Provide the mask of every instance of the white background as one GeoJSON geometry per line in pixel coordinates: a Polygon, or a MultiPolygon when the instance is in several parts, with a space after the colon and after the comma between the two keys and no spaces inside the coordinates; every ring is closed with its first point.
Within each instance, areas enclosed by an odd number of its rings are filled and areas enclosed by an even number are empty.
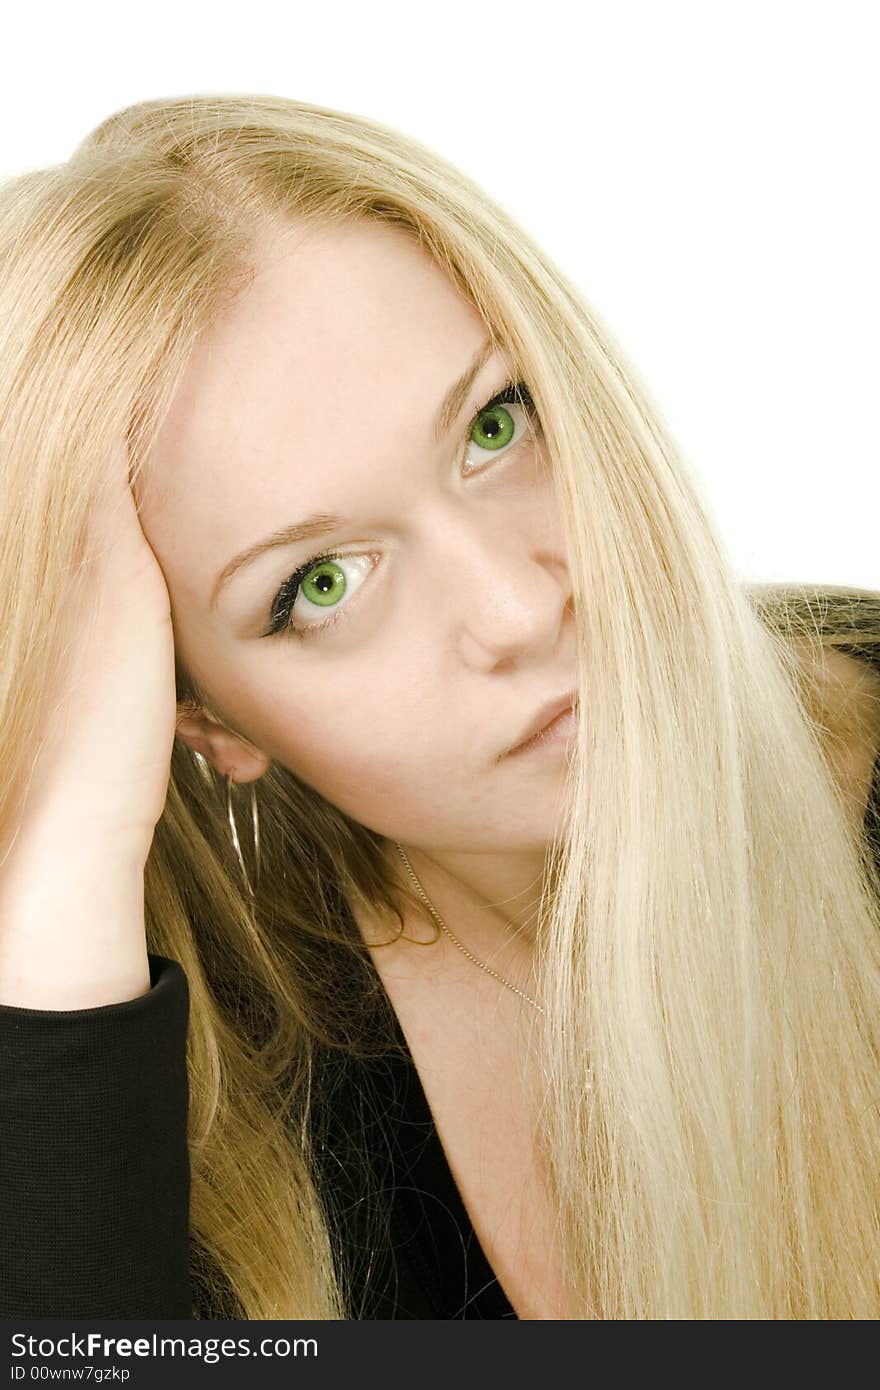
{"type": "Polygon", "coordinates": [[[878,4],[852,1],[739,0],[730,4],[676,0],[536,0],[532,3],[316,3],[175,4],[154,0],[148,5],[11,6],[4,12],[0,93],[0,178],[67,158],[78,141],[112,110],[149,97],[261,91],[363,114],[411,134],[477,178],[539,241],[605,319],[656,399],[743,578],[840,583],[880,589],[878,404],[878,131],[878,4]]]}

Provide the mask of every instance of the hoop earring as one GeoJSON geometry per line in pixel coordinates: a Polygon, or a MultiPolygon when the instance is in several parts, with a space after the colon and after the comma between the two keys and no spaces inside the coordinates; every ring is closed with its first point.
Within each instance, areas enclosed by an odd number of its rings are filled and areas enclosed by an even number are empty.
{"type": "MultiPolygon", "coordinates": [[[[238,859],[243,879],[248,893],[252,899],[255,895],[255,888],[251,886],[244,862],[232,806],[232,791],[233,779],[227,773],[226,777],[227,787],[227,810],[234,850],[238,859]]],[[[255,885],[258,886],[259,878],[259,824],[255,786],[251,782],[252,814],[255,867],[255,885]]]]}

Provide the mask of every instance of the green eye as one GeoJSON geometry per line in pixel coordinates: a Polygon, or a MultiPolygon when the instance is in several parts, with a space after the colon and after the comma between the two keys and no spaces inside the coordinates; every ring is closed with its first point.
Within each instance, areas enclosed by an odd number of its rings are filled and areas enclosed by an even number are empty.
{"type": "Polygon", "coordinates": [[[326,628],[344,614],[347,605],[340,602],[348,593],[354,577],[354,592],[358,588],[371,564],[369,557],[338,554],[325,554],[308,560],[286,580],[273,603],[270,628],[264,635],[270,636],[277,632],[285,631],[296,637],[308,637],[326,628]],[[298,623],[293,620],[293,608],[300,594],[311,605],[321,608],[331,608],[336,611],[319,623],[298,623]],[[356,567],[353,577],[345,572],[344,563],[356,567]],[[360,566],[362,573],[357,572],[360,566]]]}
{"type": "Polygon", "coordinates": [[[503,390],[486,403],[474,418],[469,434],[470,443],[485,451],[487,455],[496,454],[519,442],[516,433],[519,413],[525,421],[519,437],[523,437],[530,424],[538,425],[536,408],[526,385],[521,381],[509,381],[503,390]]]}
{"type": "Polygon", "coordinates": [[[301,586],[301,591],[309,601],[321,606],[330,606],[336,603],[344,594],[347,587],[346,577],[335,561],[328,559],[313,567],[308,573],[301,586]]]}
{"type": "Polygon", "coordinates": [[[496,451],[506,446],[515,435],[515,423],[509,410],[502,404],[497,404],[480,412],[471,431],[471,441],[481,447],[489,450],[496,451]]]}

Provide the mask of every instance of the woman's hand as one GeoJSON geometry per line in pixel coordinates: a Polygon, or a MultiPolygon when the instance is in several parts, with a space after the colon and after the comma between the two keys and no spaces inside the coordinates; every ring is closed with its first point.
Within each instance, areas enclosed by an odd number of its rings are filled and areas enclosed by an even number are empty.
{"type": "Polygon", "coordinates": [[[162,572],[140,526],[128,477],[127,456],[120,448],[112,494],[91,520],[93,557],[73,581],[58,612],[69,637],[37,760],[21,811],[21,834],[31,833],[38,825],[66,826],[69,837],[120,848],[145,863],[166,798],[177,713],[170,601],[162,572]]]}
{"type": "Polygon", "coordinates": [[[41,742],[32,769],[23,768],[17,813],[0,855],[0,1004],[45,1009],[81,1009],[135,998],[151,989],[145,926],[143,871],[166,797],[176,722],[176,695],[170,601],[162,572],[141,529],[128,479],[127,458],[120,449],[113,495],[90,517],[92,559],[72,578],[57,617],[68,635],[48,702],[41,742]]]}

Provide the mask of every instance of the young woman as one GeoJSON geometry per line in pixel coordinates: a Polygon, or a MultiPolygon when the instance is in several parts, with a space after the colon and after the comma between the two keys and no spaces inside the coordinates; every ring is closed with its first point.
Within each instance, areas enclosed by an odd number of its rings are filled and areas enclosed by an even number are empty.
{"type": "Polygon", "coordinates": [[[364,118],[279,98],[234,96],[144,102],[107,119],[64,164],[13,179],[0,199],[0,511],[5,539],[0,562],[0,1084],[3,1088],[0,1307],[4,1315],[293,1318],[870,1318],[880,1314],[878,1243],[880,988],[880,769],[880,593],[741,585],[653,403],[606,328],[525,232],[474,183],[419,144],[364,118]]]}

